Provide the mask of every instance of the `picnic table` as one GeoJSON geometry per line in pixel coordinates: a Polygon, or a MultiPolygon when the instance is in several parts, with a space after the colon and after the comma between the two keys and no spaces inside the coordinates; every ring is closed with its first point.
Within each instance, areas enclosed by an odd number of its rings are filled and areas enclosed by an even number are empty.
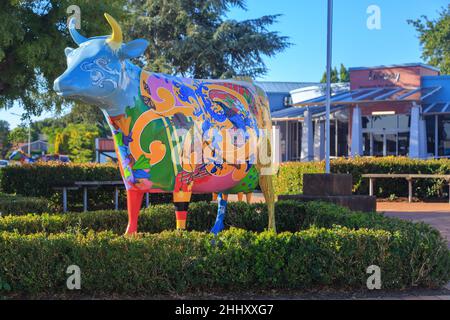
{"type": "Polygon", "coordinates": [[[362,177],[365,178],[369,178],[369,195],[373,196],[374,190],[374,184],[376,179],[406,179],[408,182],[408,202],[410,203],[412,202],[413,188],[413,179],[438,179],[445,180],[449,185],[449,204],[450,202],[450,175],[432,174],[363,174],[362,177]]]}
{"type": "MultiPolygon", "coordinates": [[[[114,198],[115,210],[119,210],[119,194],[120,190],[125,188],[123,181],[76,181],[72,185],[57,187],[53,189],[62,191],[63,203],[63,212],[67,212],[68,203],[67,198],[67,192],[71,190],[76,190],[83,189],[83,209],[86,213],[88,210],[88,189],[97,189],[100,187],[114,187],[114,198]]],[[[146,207],[149,208],[149,195],[150,194],[146,193],[146,207]]]]}

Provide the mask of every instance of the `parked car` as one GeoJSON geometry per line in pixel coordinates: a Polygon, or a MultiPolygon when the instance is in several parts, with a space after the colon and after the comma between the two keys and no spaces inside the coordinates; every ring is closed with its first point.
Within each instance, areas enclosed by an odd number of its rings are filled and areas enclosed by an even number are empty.
{"type": "Polygon", "coordinates": [[[0,160],[0,168],[8,166],[9,162],[6,160],[0,160]]]}

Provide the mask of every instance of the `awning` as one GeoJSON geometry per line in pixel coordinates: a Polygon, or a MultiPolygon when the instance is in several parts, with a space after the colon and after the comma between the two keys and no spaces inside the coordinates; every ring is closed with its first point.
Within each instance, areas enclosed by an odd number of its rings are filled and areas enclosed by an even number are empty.
{"type": "MultiPolygon", "coordinates": [[[[291,107],[277,111],[271,113],[272,120],[275,121],[303,120],[305,111],[309,110],[312,114],[312,117],[319,117],[324,116],[326,112],[325,107],[312,107],[314,108],[306,107],[291,107]]],[[[340,110],[346,107],[342,105],[337,106],[332,106],[329,112],[333,113],[340,110]]]]}
{"type": "Polygon", "coordinates": [[[438,102],[436,103],[422,104],[422,109],[424,114],[430,115],[431,114],[435,114],[450,113],[450,102],[438,102]]]}
{"type": "MultiPolygon", "coordinates": [[[[331,98],[331,105],[348,105],[387,102],[399,102],[403,101],[416,102],[420,102],[429,97],[440,90],[442,87],[414,88],[408,88],[410,89],[395,87],[396,88],[390,87],[388,88],[384,87],[382,88],[365,88],[348,91],[334,93],[331,98]]],[[[324,106],[326,103],[326,94],[317,98],[295,104],[294,106],[324,106]]]]}

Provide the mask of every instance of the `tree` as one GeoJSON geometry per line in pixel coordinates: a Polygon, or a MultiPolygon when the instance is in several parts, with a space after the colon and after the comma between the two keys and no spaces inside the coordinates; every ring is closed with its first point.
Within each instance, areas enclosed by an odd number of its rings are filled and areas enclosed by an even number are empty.
{"type": "Polygon", "coordinates": [[[88,162],[93,160],[95,145],[95,138],[99,136],[99,129],[94,125],[79,123],[77,124],[70,124],[63,128],[48,128],[43,131],[48,136],[50,147],[50,152],[65,154],[69,155],[72,161],[77,162],[88,162]]]}
{"type": "Polygon", "coordinates": [[[27,142],[28,140],[28,128],[23,125],[20,125],[12,130],[9,134],[9,140],[13,147],[17,147],[18,144],[27,142]]]}
{"type": "Polygon", "coordinates": [[[342,64],[341,63],[339,75],[340,81],[341,82],[350,82],[350,75],[348,69],[342,64]]]}
{"type": "Polygon", "coordinates": [[[236,76],[247,76],[254,77],[263,75],[268,71],[263,59],[264,55],[271,57],[289,46],[287,37],[280,36],[277,32],[269,31],[269,27],[277,22],[279,15],[269,15],[254,19],[239,21],[226,19],[226,15],[232,6],[246,10],[245,0],[137,0],[128,0],[128,7],[131,14],[127,17],[125,27],[132,38],[145,38],[151,42],[145,56],[146,67],[152,71],[201,78],[228,78],[236,76]]]}
{"type": "MultiPolygon", "coordinates": [[[[336,67],[333,67],[331,71],[331,83],[340,83],[339,74],[336,67]]],[[[325,71],[320,82],[322,83],[326,83],[327,81],[327,75],[326,71],[325,71]]]]}
{"type": "Polygon", "coordinates": [[[0,120],[0,158],[4,158],[10,146],[9,138],[10,128],[10,127],[8,122],[4,120],[0,120]]]}
{"type": "Polygon", "coordinates": [[[442,10],[437,20],[429,20],[426,16],[422,16],[421,19],[413,20],[408,20],[409,24],[413,25],[419,34],[419,40],[422,47],[422,57],[427,63],[436,67],[440,68],[442,74],[450,74],[450,3],[447,8],[442,10]]]}
{"type": "Polygon", "coordinates": [[[64,54],[64,47],[75,46],[66,29],[67,8],[74,4],[80,7],[83,33],[93,36],[111,33],[108,24],[104,22],[103,12],[108,12],[120,19],[122,15],[125,0],[94,1],[84,0],[41,0],[7,1],[0,1],[0,108],[10,108],[15,102],[20,104],[28,113],[38,115],[42,110],[54,107],[60,108],[63,100],[58,98],[52,89],[54,79],[64,71],[66,66],[66,60],[64,54]]]}

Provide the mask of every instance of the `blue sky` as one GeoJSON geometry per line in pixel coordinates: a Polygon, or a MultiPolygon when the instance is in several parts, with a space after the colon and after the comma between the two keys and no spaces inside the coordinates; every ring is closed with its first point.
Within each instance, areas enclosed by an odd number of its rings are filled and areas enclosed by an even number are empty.
{"type": "MultiPolygon", "coordinates": [[[[334,0],[333,64],[339,66],[341,62],[348,67],[367,66],[416,62],[422,62],[420,46],[415,29],[406,23],[408,19],[415,19],[424,14],[430,18],[436,18],[440,9],[448,4],[448,0],[334,0]],[[369,5],[377,5],[381,10],[381,30],[369,30],[365,24],[369,16],[366,12],[369,5]]],[[[247,0],[247,11],[232,9],[228,17],[239,20],[249,19],[271,14],[283,14],[278,23],[270,29],[289,37],[292,46],[275,57],[265,59],[269,70],[268,74],[258,80],[285,81],[319,81],[325,68],[326,56],[326,0],[247,0]]],[[[0,119],[5,119],[14,127],[20,123],[20,117],[11,115],[11,112],[21,114],[20,108],[16,107],[6,111],[0,111],[0,119]]],[[[47,113],[35,120],[51,116],[47,113]]]]}

